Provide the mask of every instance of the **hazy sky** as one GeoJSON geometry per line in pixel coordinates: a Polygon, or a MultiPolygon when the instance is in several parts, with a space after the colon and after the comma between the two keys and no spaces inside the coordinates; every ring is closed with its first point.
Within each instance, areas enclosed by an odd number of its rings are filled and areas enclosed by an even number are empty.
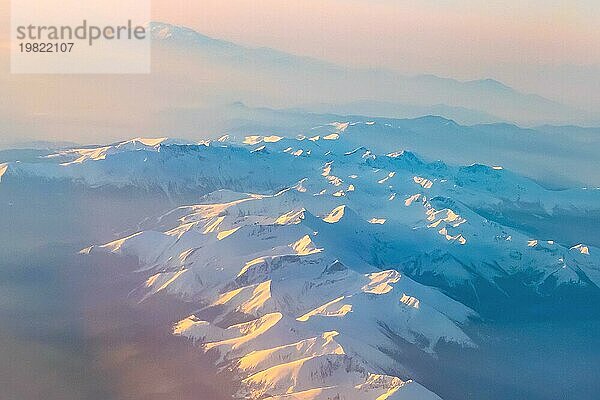
{"type": "Polygon", "coordinates": [[[430,0],[409,1],[397,0],[272,0],[255,1],[247,0],[204,0],[199,2],[164,0],[153,0],[154,18],[189,25],[208,34],[249,44],[269,46],[302,54],[317,56],[346,64],[384,65],[408,71],[420,72],[428,71],[467,78],[475,74],[485,74],[486,69],[495,64],[571,64],[579,65],[600,64],[600,2],[596,0],[571,0],[567,1],[547,0],[520,1],[430,0]]]}
{"type": "MultiPolygon", "coordinates": [[[[506,71],[520,66],[539,65],[556,67],[565,65],[583,67],[600,66],[600,0],[325,0],[152,0],[153,19],[190,26],[205,34],[254,46],[266,46],[304,55],[309,55],[347,65],[385,66],[408,73],[432,73],[466,79],[496,75],[518,75],[520,70],[506,71]]],[[[8,14],[9,0],[0,0],[1,32],[4,37],[9,25],[8,14]]]]}
{"type": "Polygon", "coordinates": [[[209,35],[250,45],[272,47],[298,54],[313,56],[346,65],[386,67],[409,74],[429,73],[461,79],[496,78],[523,91],[536,93],[589,110],[597,110],[600,102],[600,0],[301,0],[205,0],[199,1],[153,0],[154,19],[187,25],[209,35]]]}
{"type": "MultiPolygon", "coordinates": [[[[152,0],[153,19],[188,26],[208,35],[253,46],[266,46],[298,54],[312,56],[345,65],[384,67],[411,74],[429,73],[461,79],[496,78],[523,91],[536,93],[590,110],[600,109],[600,0],[310,0],[152,0]]],[[[0,24],[0,34],[8,30],[8,0],[0,0],[0,15],[6,23],[0,24]]]]}
{"type": "MultiPolygon", "coordinates": [[[[465,80],[487,78],[497,79],[523,92],[534,93],[600,115],[600,0],[594,0],[354,0],[152,0],[153,20],[189,26],[207,35],[251,46],[265,46],[300,55],[306,55],[348,66],[362,66],[391,69],[406,74],[432,74],[465,80]]],[[[120,76],[98,78],[83,76],[76,81],[67,77],[43,76],[36,77],[12,76],[8,73],[7,43],[10,26],[10,0],[0,0],[0,121],[0,135],[36,132],[42,136],[54,122],[53,135],[66,131],[68,120],[73,132],[93,127],[97,136],[109,134],[122,125],[122,130],[128,129],[133,115],[140,121],[148,106],[139,110],[123,105],[138,93],[132,90],[136,83],[144,89],[143,78],[120,76]],[[103,99],[109,118],[105,118],[98,103],[103,99]],[[111,86],[115,82],[127,89],[116,93],[111,86]],[[67,112],[76,113],[76,120],[66,118],[67,112]]]]}

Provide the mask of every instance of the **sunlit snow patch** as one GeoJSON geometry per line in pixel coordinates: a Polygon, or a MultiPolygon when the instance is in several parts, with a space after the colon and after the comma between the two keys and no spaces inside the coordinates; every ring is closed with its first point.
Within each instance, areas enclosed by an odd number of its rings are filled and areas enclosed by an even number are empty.
{"type": "Polygon", "coordinates": [[[588,255],[590,254],[589,247],[583,244],[579,244],[569,248],[572,250],[576,250],[578,251],[582,254],[588,255]]]}
{"type": "Polygon", "coordinates": [[[345,210],[345,205],[341,205],[332,210],[329,215],[328,215],[322,220],[328,223],[336,223],[343,217],[345,210]]]}
{"type": "Polygon", "coordinates": [[[416,176],[413,179],[415,183],[416,183],[422,186],[423,188],[428,189],[432,187],[433,186],[433,182],[432,181],[422,177],[416,176]]]}
{"type": "Polygon", "coordinates": [[[8,164],[6,163],[2,164],[0,164],[0,183],[2,180],[2,178],[4,174],[5,174],[8,169],[8,164]]]}

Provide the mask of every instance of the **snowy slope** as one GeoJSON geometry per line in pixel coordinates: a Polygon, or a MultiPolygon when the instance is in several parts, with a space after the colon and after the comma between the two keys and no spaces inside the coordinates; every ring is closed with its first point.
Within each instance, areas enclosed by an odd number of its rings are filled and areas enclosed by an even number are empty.
{"type": "Polygon", "coordinates": [[[203,304],[203,308],[174,327],[175,334],[191,338],[206,350],[218,354],[218,364],[236,371],[243,385],[239,397],[261,398],[273,396],[277,398],[326,399],[338,395],[348,399],[391,399],[408,391],[428,399],[438,398],[416,383],[385,375],[394,372],[402,374],[404,368],[390,357],[395,348],[395,338],[399,337],[427,352],[433,352],[436,344],[442,340],[469,346],[474,345],[460,327],[476,313],[436,290],[419,284],[395,270],[381,271],[363,261],[346,264],[339,261],[346,249],[335,245],[323,246],[318,232],[306,224],[309,211],[287,208],[304,189],[298,185],[272,196],[252,195],[221,191],[208,195],[202,204],[177,209],[161,218],[158,225],[168,230],[149,230],[105,245],[89,248],[84,252],[101,251],[137,256],[146,267],[148,278],[145,284],[148,296],[163,291],[203,304]]]}

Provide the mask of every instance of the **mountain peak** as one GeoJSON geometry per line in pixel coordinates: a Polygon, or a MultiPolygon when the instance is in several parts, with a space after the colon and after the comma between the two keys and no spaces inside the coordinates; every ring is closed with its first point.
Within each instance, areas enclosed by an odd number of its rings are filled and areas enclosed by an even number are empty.
{"type": "Polygon", "coordinates": [[[173,41],[181,43],[194,44],[208,44],[218,46],[224,46],[228,47],[237,46],[232,43],[205,35],[193,29],[188,27],[155,21],[151,21],[148,26],[152,39],[159,41],[173,41]]]}
{"type": "Polygon", "coordinates": [[[486,79],[473,80],[465,82],[466,84],[484,88],[492,90],[496,90],[513,91],[511,87],[497,80],[490,78],[484,78],[486,79]]]}

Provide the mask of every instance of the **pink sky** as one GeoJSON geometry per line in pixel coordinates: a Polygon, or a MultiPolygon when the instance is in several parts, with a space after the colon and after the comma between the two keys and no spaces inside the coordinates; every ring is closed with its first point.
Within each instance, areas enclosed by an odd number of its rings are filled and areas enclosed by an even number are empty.
{"type": "Polygon", "coordinates": [[[490,75],[499,65],[564,64],[586,65],[600,64],[600,6],[594,0],[557,1],[553,0],[513,1],[429,0],[413,1],[391,0],[265,0],[261,1],[241,0],[204,0],[200,2],[163,0],[153,0],[154,19],[187,25],[209,35],[251,45],[272,47],[295,53],[323,58],[344,64],[384,66],[411,73],[434,73],[466,79],[490,75]]]}
{"type": "MultiPolygon", "coordinates": [[[[341,64],[389,68],[407,74],[430,73],[464,80],[486,78],[497,79],[521,91],[537,94],[590,111],[600,110],[600,1],[589,0],[356,0],[152,0],[154,20],[189,26],[210,36],[252,46],[266,46],[301,55],[307,55],[341,64]]],[[[10,4],[8,0],[0,0],[0,50],[6,43],[10,21],[10,4]]]]}
{"type": "MultiPolygon", "coordinates": [[[[510,0],[502,1],[480,0],[225,0],[152,0],[153,19],[188,26],[208,35],[253,46],[267,46],[297,54],[313,56],[346,65],[386,67],[407,73],[430,73],[462,79],[490,77],[527,84],[520,76],[533,65],[554,66],[572,65],[600,67],[600,3],[596,0],[510,0]]],[[[0,0],[0,44],[6,40],[10,20],[8,0],[0,0]]]]}

